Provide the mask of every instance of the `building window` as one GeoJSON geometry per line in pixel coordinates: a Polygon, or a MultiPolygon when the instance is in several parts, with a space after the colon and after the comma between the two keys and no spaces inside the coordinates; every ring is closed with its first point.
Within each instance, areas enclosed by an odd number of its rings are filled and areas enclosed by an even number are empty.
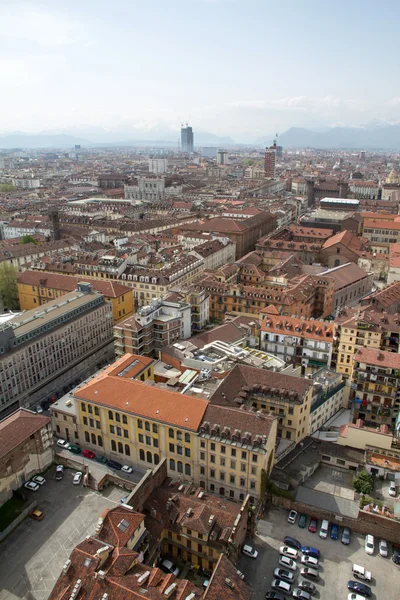
{"type": "Polygon", "coordinates": [[[242,452],[242,459],[245,460],[247,459],[247,452],[243,451],[242,452]]]}
{"type": "Polygon", "coordinates": [[[230,475],[230,484],[233,484],[234,486],[235,482],[235,477],[234,475],[230,475]]]}
{"type": "Polygon", "coordinates": [[[110,428],[110,432],[111,434],[115,434],[115,429],[114,425],[110,425],[109,428],[110,428]]]}
{"type": "Polygon", "coordinates": [[[256,462],[258,461],[258,457],[257,454],[253,454],[252,457],[252,462],[256,462]]]}
{"type": "Polygon", "coordinates": [[[205,448],[205,442],[203,441],[200,442],[200,447],[203,448],[205,448]]]}
{"type": "Polygon", "coordinates": [[[146,434],[146,443],[147,445],[151,445],[152,441],[152,440],[151,436],[147,436],[146,434]]]}
{"type": "Polygon", "coordinates": [[[183,463],[180,461],[178,461],[177,464],[177,470],[179,473],[183,473],[183,463]]]}
{"type": "Polygon", "coordinates": [[[97,436],[98,440],[98,444],[101,448],[103,445],[102,436],[99,435],[97,436]]]}
{"type": "Polygon", "coordinates": [[[344,460],[340,459],[336,459],[336,463],[339,465],[344,465],[346,464],[344,460]]]}
{"type": "Polygon", "coordinates": [[[222,454],[225,454],[226,452],[226,447],[221,445],[221,448],[220,449],[222,454]]]}
{"type": "Polygon", "coordinates": [[[169,428],[169,436],[170,438],[174,438],[175,437],[174,434],[174,430],[171,428],[169,428]]]}
{"type": "Polygon", "coordinates": [[[143,449],[140,449],[139,452],[139,456],[140,460],[145,461],[145,454],[143,449]]]}
{"type": "Polygon", "coordinates": [[[123,444],[120,442],[118,442],[118,452],[122,454],[123,452],[123,444]]]}
{"type": "Polygon", "coordinates": [[[220,472],[220,479],[221,481],[225,481],[225,474],[224,472],[220,472]]]}
{"type": "Polygon", "coordinates": [[[210,471],[210,477],[215,478],[215,469],[211,468],[210,471]]]}
{"type": "Polygon", "coordinates": [[[215,485],[211,483],[210,486],[210,491],[213,491],[211,492],[215,491],[215,485]]]}
{"type": "Polygon", "coordinates": [[[123,431],[124,433],[124,437],[127,438],[129,437],[129,433],[128,430],[124,429],[123,431]]]}
{"type": "Polygon", "coordinates": [[[190,435],[189,433],[185,433],[185,441],[186,443],[190,443],[190,435]]]}
{"type": "Polygon", "coordinates": [[[245,486],[245,480],[244,478],[240,478],[240,486],[243,487],[245,486]]]}
{"type": "Polygon", "coordinates": [[[205,454],[204,452],[200,452],[200,460],[205,460],[205,454]]]}
{"type": "Polygon", "coordinates": [[[187,464],[186,462],[185,467],[185,475],[191,476],[191,468],[190,464],[187,464]]]}
{"type": "Polygon", "coordinates": [[[148,463],[152,463],[153,462],[152,459],[152,453],[148,451],[146,453],[146,459],[148,463]]]}
{"type": "Polygon", "coordinates": [[[85,403],[81,403],[81,408],[83,412],[86,412],[86,405],[85,403]]]}
{"type": "Polygon", "coordinates": [[[211,451],[215,451],[216,445],[215,447],[215,443],[211,442],[210,446],[211,450],[211,451]]]}
{"type": "Polygon", "coordinates": [[[150,432],[150,423],[147,421],[145,421],[145,430],[149,432],[150,432]]]}
{"type": "Polygon", "coordinates": [[[158,454],[154,454],[154,463],[155,465],[159,464],[159,456],[158,454]]]}
{"type": "Polygon", "coordinates": [[[56,427],[56,431],[59,433],[60,432],[60,428],[58,424],[56,427]]]}
{"type": "Polygon", "coordinates": [[[160,447],[159,446],[158,440],[159,439],[155,438],[153,440],[153,446],[156,448],[160,447]]]}
{"type": "Polygon", "coordinates": [[[152,429],[153,433],[157,434],[158,432],[158,428],[157,424],[152,423],[154,424],[152,424],[152,429]]]}
{"type": "Polygon", "coordinates": [[[83,419],[83,424],[87,426],[88,425],[88,421],[87,417],[84,416],[83,419]]]}
{"type": "Polygon", "coordinates": [[[90,437],[88,432],[86,430],[85,433],[85,438],[86,442],[90,443],[90,437]]]}
{"type": "Polygon", "coordinates": [[[125,425],[126,424],[128,423],[127,418],[127,416],[126,415],[122,415],[122,421],[125,425]]]}
{"type": "Polygon", "coordinates": [[[111,447],[112,451],[116,451],[117,449],[117,448],[115,440],[111,440],[111,447]]]}
{"type": "Polygon", "coordinates": [[[182,441],[182,433],[181,431],[177,431],[177,432],[176,436],[178,440],[182,441]]]}
{"type": "Polygon", "coordinates": [[[175,465],[175,461],[174,459],[170,459],[169,463],[170,467],[170,471],[171,470],[175,471],[176,469],[175,465]]]}
{"type": "Polygon", "coordinates": [[[140,443],[144,443],[144,436],[143,434],[139,434],[138,437],[140,443]]]}
{"type": "Polygon", "coordinates": [[[246,472],[247,467],[245,463],[242,463],[241,466],[241,472],[246,472]]]}
{"type": "Polygon", "coordinates": [[[175,445],[171,443],[169,443],[169,451],[174,453],[175,451],[175,445]]]}
{"type": "Polygon", "coordinates": [[[113,412],[109,410],[108,413],[109,420],[113,420],[113,412]]]}
{"type": "Polygon", "coordinates": [[[183,449],[182,447],[177,445],[177,452],[179,455],[183,455],[183,449]]]}
{"type": "Polygon", "coordinates": [[[128,456],[130,456],[130,448],[128,444],[125,444],[125,454],[128,456]]]}
{"type": "Polygon", "coordinates": [[[138,419],[137,424],[137,425],[139,429],[143,429],[143,423],[141,419],[138,419]]]}
{"type": "Polygon", "coordinates": [[[200,468],[200,473],[201,475],[205,475],[205,468],[206,467],[202,466],[200,468]]]}
{"type": "Polygon", "coordinates": [[[186,457],[190,457],[191,454],[190,449],[191,448],[185,448],[185,455],[186,457]]]}
{"type": "Polygon", "coordinates": [[[91,443],[94,445],[96,445],[96,435],[93,433],[91,433],[91,443]]]}
{"type": "Polygon", "coordinates": [[[210,461],[211,463],[215,463],[216,462],[215,459],[215,455],[210,455],[210,461]]]}
{"type": "Polygon", "coordinates": [[[115,420],[118,422],[120,422],[121,418],[120,420],[120,415],[119,413],[115,413],[115,420]]]}
{"type": "Polygon", "coordinates": [[[250,483],[250,489],[255,489],[256,487],[256,482],[252,480],[250,483]]]}

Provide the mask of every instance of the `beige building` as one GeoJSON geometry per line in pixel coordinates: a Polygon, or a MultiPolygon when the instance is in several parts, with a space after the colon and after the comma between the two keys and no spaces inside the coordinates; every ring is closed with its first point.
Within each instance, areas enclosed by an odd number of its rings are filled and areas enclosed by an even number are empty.
{"type": "Polygon", "coordinates": [[[343,446],[347,446],[364,450],[369,446],[374,446],[380,449],[390,450],[392,446],[393,436],[388,432],[386,427],[382,426],[377,429],[376,427],[364,427],[363,421],[360,419],[354,424],[350,424],[342,425],[336,443],[343,446]]]}
{"type": "Polygon", "coordinates": [[[75,400],[72,391],[62,397],[51,405],[52,429],[55,436],[66,440],[72,443],[74,443],[79,440],[76,416],[75,400]]]}

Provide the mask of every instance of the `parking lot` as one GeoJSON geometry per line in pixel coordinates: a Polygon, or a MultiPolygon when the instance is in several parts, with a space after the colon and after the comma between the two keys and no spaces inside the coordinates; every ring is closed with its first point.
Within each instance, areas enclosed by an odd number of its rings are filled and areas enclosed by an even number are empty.
{"type": "Polygon", "coordinates": [[[121,498],[127,494],[124,490],[110,486],[101,494],[79,485],[72,485],[74,470],[65,469],[63,481],[55,481],[55,466],[46,473],[46,483],[36,492],[26,492],[31,500],[37,500],[37,508],[44,512],[45,516],[42,521],[34,521],[28,517],[17,529],[12,532],[0,546],[0,600],[46,600],[66,560],[74,547],[88,535],[94,533],[95,526],[102,511],[119,503],[121,498]]]}
{"type": "MultiPolygon", "coordinates": [[[[317,593],[313,598],[320,600],[346,600],[348,595],[347,582],[351,579],[355,580],[351,572],[352,564],[357,564],[364,567],[372,573],[372,581],[369,585],[372,589],[372,600],[399,600],[399,591],[396,582],[400,581],[400,566],[395,565],[391,559],[391,551],[389,558],[382,558],[378,552],[378,540],[375,540],[376,551],[373,556],[367,555],[364,549],[364,536],[353,533],[349,547],[344,545],[339,540],[321,539],[317,533],[313,534],[308,531],[309,518],[305,529],[299,528],[297,524],[291,525],[287,522],[288,512],[281,509],[269,509],[264,518],[259,523],[257,533],[254,539],[247,542],[258,550],[259,556],[255,560],[242,555],[239,564],[239,569],[243,572],[255,591],[253,600],[265,600],[265,595],[274,577],[272,572],[278,567],[279,555],[279,548],[283,543],[284,536],[289,535],[299,540],[302,545],[308,545],[318,548],[321,553],[320,570],[320,579],[316,583],[317,593]]],[[[298,568],[294,575],[296,583],[301,579],[298,568]]],[[[300,562],[299,556],[298,567],[300,562]]]]}

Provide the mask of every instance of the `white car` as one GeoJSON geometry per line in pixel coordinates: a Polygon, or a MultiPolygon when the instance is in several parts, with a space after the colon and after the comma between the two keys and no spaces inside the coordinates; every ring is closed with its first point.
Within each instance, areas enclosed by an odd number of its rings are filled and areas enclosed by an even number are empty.
{"type": "Polygon", "coordinates": [[[32,481],[40,485],[40,486],[44,484],[47,481],[42,476],[38,475],[37,475],[32,478],[32,481]]]}
{"type": "Polygon", "coordinates": [[[307,566],[318,569],[319,567],[319,560],[314,557],[307,555],[303,555],[301,559],[302,564],[304,564],[307,566]]]}
{"type": "Polygon", "coordinates": [[[43,409],[39,404],[36,408],[36,412],[37,414],[41,414],[43,413],[43,409]]]}
{"type": "Polygon", "coordinates": [[[396,485],[394,481],[391,481],[389,487],[389,495],[392,497],[396,497],[397,494],[396,485]]]}
{"type": "Polygon", "coordinates": [[[248,545],[244,545],[242,549],[242,553],[245,555],[254,559],[257,558],[258,554],[258,551],[254,549],[250,546],[248,545]]]}
{"type": "Polygon", "coordinates": [[[365,539],[365,550],[367,554],[372,555],[374,554],[375,548],[374,538],[372,535],[368,534],[365,539]]]}
{"type": "Polygon", "coordinates": [[[281,546],[279,550],[280,555],[285,556],[294,560],[298,559],[298,551],[288,546],[281,546]]]}
{"type": "Polygon", "coordinates": [[[279,565],[285,568],[287,568],[294,571],[297,569],[297,563],[291,559],[285,556],[280,556],[279,563],[279,565]]]}
{"type": "Polygon", "coordinates": [[[82,479],[83,473],[81,472],[76,472],[73,479],[73,484],[78,485],[79,485],[82,479]]]}
{"type": "Polygon", "coordinates": [[[40,486],[36,483],[32,481],[29,481],[24,484],[24,486],[25,488],[30,490],[32,491],[36,491],[38,490],[40,486]]]}
{"type": "Polygon", "coordinates": [[[57,443],[58,446],[65,449],[69,449],[70,445],[66,440],[62,439],[58,439],[56,443],[57,443]]]}
{"type": "Polygon", "coordinates": [[[298,515],[297,511],[293,510],[292,509],[289,513],[288,520],[289,523],[294,524],[296,522],[297,516],[298,515]]]}
{"type": "Polygon", "coordinates": [[[122,466],[121,471],[129,474],[133,472],[133,468],[127,465],[123,465],[125,466],[122,466]]]}
{"type": "Polygon", "coordinates": [[[365,597],[359,594],[355,593],[349,593],[347,599],[348,600],[365,600],[365,597]]]}
{"type": "Polygon", "coordinates": [[[384,557],[388,557],[389,552],[388,545],[386,540],[381,539],[379,542],[379,552],[380,556],[384,557]]]}

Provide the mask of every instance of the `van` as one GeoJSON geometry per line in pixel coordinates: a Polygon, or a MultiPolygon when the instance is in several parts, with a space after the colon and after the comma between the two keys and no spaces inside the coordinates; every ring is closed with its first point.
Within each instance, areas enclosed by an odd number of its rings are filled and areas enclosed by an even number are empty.
{"type": "Polygon", "coordinates": [[[361,580],[371,582],[372,578],[371,572],[368,571],[363,567],[359,565],[353,564],[352,570],[353,576],[361,580]]]}
{"type": "Polygon", "coordinates": [[[319,533],[319,535],[321,538],[326,539],[328,535],[329,527],[329,521],[324,519],[322,521],[319,533]]]}

